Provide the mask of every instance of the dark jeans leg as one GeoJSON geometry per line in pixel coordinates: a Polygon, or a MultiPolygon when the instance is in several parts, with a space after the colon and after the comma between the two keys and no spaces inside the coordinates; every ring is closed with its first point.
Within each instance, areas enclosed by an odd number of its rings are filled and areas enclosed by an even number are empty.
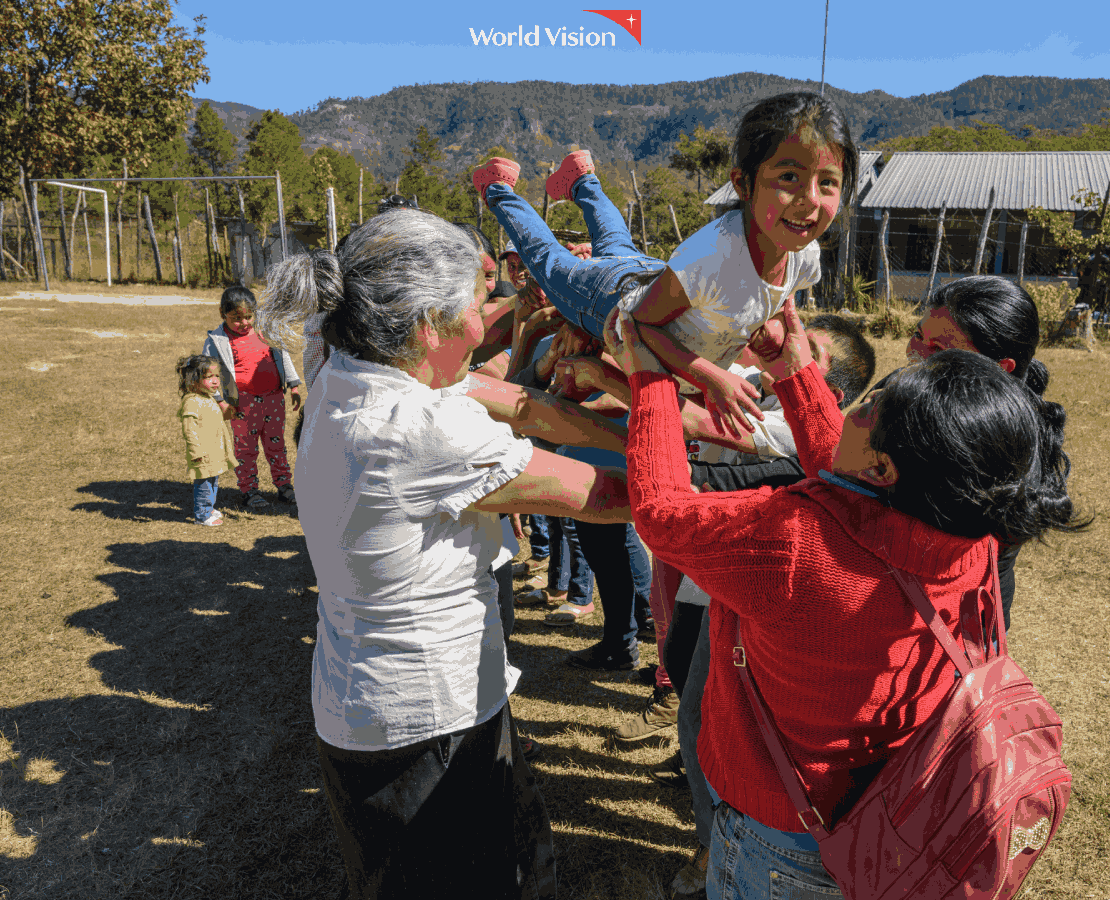
{"type": "Polygon", "coordinates": [[[672,620],[668,631],[663,653],[666,667],[676,692],[682,697],[687,682],[691,662],[697,643],[702,621],[706,608],[688,603],[675,603],[672,620]]]}
{"type": "MultiPolygon", "coordinates": [[[[637,649],[635,611],[637,587],[633,577],[629,532],[634,532],[631,525],[619,524],[602,525],[576,521],[576,527],[586,559],[594,573],[604,610],[603,646],[612,650],[637,649]]],[[[647,583],[641,586],[645,601],[650,587],[650,570],[647,571],[647,583]]]]}
{"type": "Polygon", "coordinates": [[[551,555],[552,547],[548,516],[538,514],[534,514],[530,516],[532,524],[532,533],[529,538],[532,558],[539,560],[546,559],[551,555]]]}
{"type": "MultiPolygon", "coordinates": [[[[678,728],[679,744],[691,791],[691,800],[697,833],[702,847],[709,847],[711,842],[714,808],[714,801],[700,764],[697,753],[697,741],[700,730],[702,699],[710,663],[709,616],[707,611],[701,616],[701,626],[687,675],[687,680],[681,695],[678,718],[678,728]]],[[[676,613],[678,608],[687,604],[676,603],[676,613]]]]}

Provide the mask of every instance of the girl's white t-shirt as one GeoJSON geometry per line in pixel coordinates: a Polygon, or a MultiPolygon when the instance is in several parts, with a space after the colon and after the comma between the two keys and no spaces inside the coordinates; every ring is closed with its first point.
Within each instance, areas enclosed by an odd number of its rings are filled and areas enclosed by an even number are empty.
{"type": "Polygon", "coordinates": [[[312,390],[296,466],[299,514],[319,588],[319,618],[312,679],[313,708],[317,735],[335,747],[356,750],[392,749],[468,728],[488,720],[504,706],[521,673],[508,664],[495,587],[489,571],[503,543],[499,516],[467,508],[526,469],[533,448],[466,395],[469,377],[449,388],[429,389],[398,369],[357,360],[337,350],[322,368],[312,390]]]}
{"type": "MultiPolygon", "coordinates": [[[[734,363],[747,344],[753,332],[781,310],[786,298],[798,290],[809,288],[820,281],[820,252],[817,242],[813,241],[798,252],[788,254],[786,277],[782,286],[771,285],[760,277],[753,264],[745,235],[743,209],[728,213],[703,227],[676,248],[666,264],[677,276],[692,306],[663,328],[690,351],[724,369],[734,363]]],[[[635,291],[620,306],[630,312],[637,307],[645,291],[635,291]]],[[[685,393],[696,389],[680,380],[680,387],[685,393]]]]}

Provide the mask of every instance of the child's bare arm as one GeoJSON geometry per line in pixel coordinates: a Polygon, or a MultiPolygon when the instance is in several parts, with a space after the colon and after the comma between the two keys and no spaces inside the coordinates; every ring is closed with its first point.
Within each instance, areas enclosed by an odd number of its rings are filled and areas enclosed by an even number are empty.
{"type": "Polygon", "coordinates": [[[744,430],[751,432],[754,428],[747,419],[748,414],[762,421],[764,417],[758,406],[759,390],[745,380],[724,370],[690,351],[666,331],[658,327],[641,325],[640,330],[643,341],[668,369],[698,386],[704,393],[708,410],[718,424],[738,435],[744,430]]]}

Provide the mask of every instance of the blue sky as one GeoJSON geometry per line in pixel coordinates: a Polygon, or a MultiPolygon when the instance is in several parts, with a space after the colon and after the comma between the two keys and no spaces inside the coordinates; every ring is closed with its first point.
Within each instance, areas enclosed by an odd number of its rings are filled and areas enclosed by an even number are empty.
{"type": "MultiPolygon", "coordinates": [[[[541,80],[625,84],[694,80],[748,71],[820,80],[825,0],[758,5],[714,0],[660,4],[642,10],[642,46],[608,19],[569,3],[491,4],[424,2],[288,2],[284,0],[179,0],[177,14],[182,24],[204,14],[211,82],[198,85],[195,95],[289,112],[312,107],[327,97],[375,96],[398,86],[440,82],[541,80]],[[560,30],[616,34],[616,47],[562,46],[560,30]],[[492,32],[513,33],[514,45],[498,47],[481,41],[492,32]],[[538,35],[539,46],[517,46],[517,31],[538,35]],[[552,47],[547,32],[557,36],[552,47]]],[[[1069,0],[1065,3],[1024,0],[996,4],[977,0],[931,0],[915,4],[830,1],[826,83],[858,93],[878,88],[901,97],[946,90],[979,75],[1028,75],[1093,78],[1110,76],[1110,4],[1103,0],[1069,0]]]]}

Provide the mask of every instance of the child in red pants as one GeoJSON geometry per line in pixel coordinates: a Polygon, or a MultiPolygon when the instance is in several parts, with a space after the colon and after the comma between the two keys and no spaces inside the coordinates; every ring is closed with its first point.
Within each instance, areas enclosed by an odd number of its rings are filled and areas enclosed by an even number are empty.
{"type": "Polygon", "coordinates": [[[236,456],[240,462],[236,473],[243,504],[255,509],[270,506],[259,490],[257,462],[259,441],[262,446],[278,496],[284,502],[295,504],[295,498],[285,446],[285,388],[289,388],[294,413],[300,409],[299,379],[289,353],[272,349],[264,343],[253,329],[256,301],[252,292],[242,287],[232,287],[224,291],[219,305],[224,324],[209,332],[202,353],[220,360],[221,393],[215,398],[231,421],[236,456]]]}

